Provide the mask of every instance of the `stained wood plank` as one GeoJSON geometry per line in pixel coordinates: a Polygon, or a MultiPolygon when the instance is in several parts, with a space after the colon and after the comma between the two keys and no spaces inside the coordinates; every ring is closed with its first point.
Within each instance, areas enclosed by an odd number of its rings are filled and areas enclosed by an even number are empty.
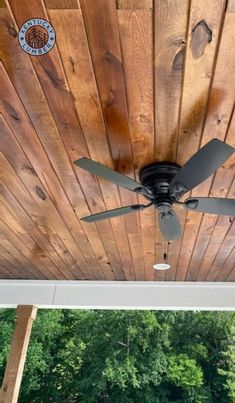
{"type": "MultiPolygon", "coordinates": [[[[223,277],[225,281],[226,277],[225,274],[226,262],[229,256],[230,257],[233,252],[234,244],[234,225],[229,232],[225,240],[222,244],[221,248],[214,261],[211,270],[214,274],[216,271],[215,281],[221,281],[223,277]]],[[[229,269],[226,274],[228,275],[230,270],[231,270],[231,262],[229,264],[229,269]]],[[[234,263],[234,259],[233,261],[232,263],[234,263]]]]}
{"type": "Polygon", "coordinates": [[[130,11],[124,10],[118,10],[118,20],[123,60],[123,64],[126,84],[130,126],[131,130],[131,138],[133,153],[134,168],[137,172],[143,166],[153,161],[154,151],[154,135],[153,102],[153,55],[151,47],[153,31],[152,22],[152,12],[144,10],[130,11]]]}
{"type": "MultiPolygon", "coordinates": [[[[67,81],[62,68],[61,63],[57,49],[53,49],[53,51],[44,56],[40,64],[36,58],[32,58],[33,64],[52,111],[64,143],[64,146],[61,143],[61,138],[56,135],[56,141],[52,143],[59,148],[59,152],[55,154],[55,151],[47,145],[47,152],[49,152],[50,159],[55,163],[58,176],[63,179],[63,186],[72,205],[76,214],[80,216],[89,214],[81,190],[77,181],[71,168],[72,161],[87,154],[87,149],[81,132],[79,147],[77,140],[81,130],[74,103],[72,94],[69,90],[67,81]],[[70,163],[69,165],[68,156],[65,152],[64,147],[65,145],[70,157],[70,163]],[[59,85],[53,84],[56,79],[59,85]],[[78,148],[79,150],[75,157],[75,152],[78,148]],[[63,169],[61,155],[63,155],[63,169]],[[64,107],[65,103],[67,106],[66,110],[64,107]],[[75,151],[71,154],[70,150],[75,151]],[[55,159],[58,154],[59,158],[55,159]]],[[[103,240],[108,250],[108,260],[104,250],[97,251],[97,243],[94,239],[94,247],[97,252],[97,259],[102,255],[101,265],[104,261],[104,269],[109,279],[113,279],[113,271],[116,271],[115,278],[123,279],[124,277],[119,254],[108,222],[98,224],[100,230],[102,228],[103,240]]],[[[83,175],[79,177],[86,189],[89,206],[92,212],[96,212],[102,210],[100,207],[103,203],[99,188],[97,187],[96,182],[89,174],[83,171],[83,175]]],[[[24,12],[22,12],[22,7],[18,7],[18,2],[10,2],[19,24],[21,24],[26,14],[30,15],[32,6],[37,14],[47,18],[40,3],[36,2],[32,4],[25,2],[24,12]]],[[[42,129],[41,122],[32,117],[34,123],[40,134],[42,129]]],[[[32,104],[28,105],[28,100],[24,98],[24,102],[28,107],[28,113],[32,115],[32,104]]],[[[70,221],[70,227],[76,224],[76,232],[78,229],[77,219],[72,225],[70,221]]],[[[93,242],[94,228],[89,237],[93,242]]],[[[47,141],[49,134],[43,138],[43,142],[47,141]]],[[[40,103],[40,107],[45,109],[44,104],[40,103]]],[[[37,98],[34,103],[39,107],[37,98]]],[[[84,224],[88,233],[90,229],[84,224]]],[[[96,233],[96,240],[100,236],[96,233]]],[[[52,129],[50,127],[50,134],[52,129]]]]}
{"type": "MultiPolygon", "coordinates": [[[[224,140],[229,126],[234,107],[235,75],[234,69],[232,67],[235,62],[235,52],[232,51],[235,38],[234,26],[235,22],[234,0],[229,0],[227,5],[225,17],[219,45],[218,53],[213,82],[208,105],[207,115],[204,128],[202,140],[202,146],[213,137],[215,137],[224,140]]],[[[234,136],[228,135],[225,141],[234,146],[234,136]]]]}
{"type": "MultiPolygon", "coordinates": [[[[181,238],[174,240],[170,242],[169,243],[167,251],[167,262],[170,266],[170,269],[167,270],[165,274],[165,280],[168,281],[173,281],[176,279],[177,271],[177,266],[179,259],[182,239],[181,238]]],[[[183,234],[185,218],[185,210],[180,206],[175,205],[174,208],[175,211],[178,216],[180,222],[182,233],[183,234]]]]}
{"type": "Polygon", "coordinates": [[[153,0],[116,0],[116,5],[117,9],[122,10],[130,10],[128,9],[135,10],[152,10],[153,6],[153,0]]]}
{"type": "MultiPolygon", "coordinates": [[[[134,175],[131,143],[130,140],[130,129],[126,95],[126,91],[123,70],[123,64],[118,32],[116,10],[114,1],[100,0],[96,1],[94,7],[94,2],[89,1],[80,1],[82,11],[88,37],[93,64],[103,112],[114,165],[115,169],[132,177],[134,175]]],[[[127,234],[137,234],[140,230],[137,214],[124,217],[127,234]]],[[[133,193],[120,189],[121,200],[124,205],[136,204],[136,197],[133,193]]],[[[136,276],[139,280],[144,279],[145,275],[144,270],[135,265],[135,272],[136,276]]],[[[129,241],[131,244],[131,239],[129,236],[129,241]]]]}
{"type": "Polygon", "coordinates": [[[185,279],[189,281],[194,281],[198,275],[197,270],[198,266],[200,266],[201,261],[202,257],[204,254],[209,243],[213,230],[215,224],[216,224],[217,217],[218,216],[214,215],[205,214],[202,221],[200,228],[198,232],[193,251],[191,255],[191,257],[185,279]]]}
{"type": "MultiPolygon", "coordinates": [[[[199,273],[198,278],[202,279],[209,281],[213,281],[221,279],[221,282],[225,280],[228,273],[225,268],[225,263],[227,258],[228,258],[234,247],[235,237],[235,224],[234,219],[230,225],[229,229],[227,232],[225,237],[221,243],[219,248],[216,248],[216,252],[217,252],[211,265],[206,268],[204,266],[200,269],[199,273]],[[209,270],[209,275],[208,273],[209,270]]],[[[233,186],[233,198],[234,196],[235,180],[233,186]]],[[[228,228],[228,223],[227,226],[228,228]]]]}
{"type": "Polygon", "coordinates": [[[17,403],[18,399],[25,361],[31,332],[34,319],[36,318],[37,308],[33,306],[22,305],[17,307],[17,320],[12,341],[8,359],[3,380],[3,383],[0,392],[0,398],[1,402],[6,402],[17,403]]]}
{"type": "MultiPolygon", "coordinates": [[[[235,76],[234,71],[231,66],[235,63],[235,56],[234,52],[231,52],[235,37],[234,28],[235,18],[232,6],[233,1],[228,2],[219,45],[218,53],[212,85],[208,102],[207,112],[203,130],[202,145],[206,144],[210,140],[215,137],[234,146],[234,137],[230,134],[225,139],[230,123],[231,118],[233,114],[234,104],[234,93],[235,89],[234,80],[235,76]]],[[[213,176],[199,186],[197,190],[204,195],[208,195],[208,188],[212,185],[213,176]]],[[[227,162],[224,166],[228,166],[234,157],[233,155],[231,160],[227,162]]],[[[217,176],[217,181],[220,179],[217,176]]]]}
{"type": "Polygon", "coordinates": [[[235,281],[235,266],[231,271],[229,275],[227,276],[226,281],[231,282],[235,281]]]}
{"type": "Polygon", "coordinates": [[[183,72],[185,49],[187,30],[187,16],[189,4],[189,0],[165,1],[157,0],[155,3],[155,14],[154,37],[155,57],[154,61],[155,73],[155,142],[155,158],[160,161],[163,160],[174,162],[176,157],[177,135],[180,104],[183,72]]]}
{"type": "MultiPolygon", "coordinates": [[[[230,53],[231,46],[235,39],[235,34],[233,28],[235,22],[234,17],[234,13],[231,14],[228,9],[226,13],[222,34],[220,42],[218,56],[210,96],[208,103],[208,108],[203,132],[202,145],[208,142],[211,138],[216,137],[224,140],[227,132],[234,106],[234,93],[235,91],[234,78],[235,80],[234,71],[230,65],[235,63],[235,55],[230,53]],[[232,83],[229,81],[232,77],[232,83]]],[[[193,256],[190,264],[187,279],[194,279],[203,280],[208,271],[204,272],[202,266],[197,274],[195,268],[200,266],[203,255],[210,240],[210,236],[207,229],[210,228],[211,234],[218,218],[212,215],[206,215],[202,220],[200,229],[196,224],[195,229],[199,233],[193,256]],[[205,227],[205,220],[207,220],[207,224],[205,227]],[[190,274],[193,270],[193,275],[190,274]],[[201,248],[199,245],[201,242],[201,248]]],[[[209,195],[216,197],[231,197],[231,193],[228,194],[234,175],[233,169],[226,169],[222,167],[217,172],[214,179],[210,178],[195,190],[194,195],[198,193],[203,196],[209,195]],[[212,182],[210,194],[208,190],[212,182]]],[[[230,132],[226,138],[228,144],[234,145],[234,133],[230,132]]]]}
{"type": "MultiPolygon", "coordinates": [[[[133,155],[134,167],[137,178],[139,169],[145,165],[153,161],[154,151],[154,121],[153,98],[153,62],[152,37],[153,33],[152,20],[152,10],[126,10],[130,4],[121,3],[124,10],[118,10],[118,20],[123,60],[124,71],[126,82],[127,96],[133,155]]],[[[155,214],[153,208],[143,211],[140,215],[140,221],[143,247],[139,241],[140,247],[140,253],[142,250],[143,256],[139,260],[144,266],[146,280],[154,280],[154,272],[151,267],[155,262],[155,214]]],[[[132,257],[136,259],[135,252],[132,257]]]]}
{"type": "MultiPolygon", "coordinates": [[[[209,281],[213,281],[217,273],[210,269],[212,263],[218,251],[220,246],[230,227],[232,222],[232,218],[225,216],[220,216],[217,221],[212,234],[208,248],[199,267],[197,274],[197,279],[200,281],[206,280],[209,281]]],[[[211,190],[209,195],[216,197],[225,197],[234,198],[234,167],[232,162],[234,158],[232,155],[231,158],[219,169],[214,178],[211,190]]],[[[235,114],[233,111],[233,116],[225,139],[227,143],[233,146],[235,145],[234,128],[235,130],[235,114]]],[[[212,225],[213,221],[209,224],[212,225]]],[[[201,258],[202,260],[202,256],[200,253],[201,258]]]]}
{"type": "Polygon", "coordinates": [[[0,247],[0,262],[1,266],[8,277],[10,278],[12,277],[18,279],[25,279],[30,278],[27,272],[24,271],[24,267],[22,267],[18,261],[15,262],[15,260],[11,255],[10,253],[5,250],[6,249],[1,246],[0,247]],[[15,264],[13,263],[16,263],[16,267],[15,264]]]}
{"type": "MultiPolygon", "coordinates": [[[[205,214],[203,217],[200,228],[198,232],[197,240],[194,249],[189,266],[187,276],[187,280],[191,281],[197,278],[199,281],[203,280],[208,272],[208,267],[204,273],[204,268],[201,264],[202,260],[213,234],[218,218],[218,216],[210,214],[205,214]]],[[[232,184],[233,176],[229,175],[227,171],[226,180],[223,182],[221,180],[218,182],[214,180],[211,191],[211,195],[216,195],[216,197],[227,197],[229,198],[233,197],[233,186],[232,184]],[[218,183],[223,183],[223,191],[218,192],[218,183]],[[228,193],[228,188],[230,190],[228,193]]],[[[220,234],[220,238],[225,231],[226,234],[226,221],[229,222],[228,217],[222,217],[223,222],[225,222],[225,226],[220,234]]],[[[220,179],[221,179],[220,170],[216,175],[217,178],[220,174],[220,179]]]]}
{"type": "Polygon", "coordinates": [[[146,280],[151,281],[155,280],[156,276],[154,275],[156,274],[152,266],[156,263],[156,216],[155,211],[152,207],[152,210],[144,211],[140,214],[140,219],[142,236],[143,246],[143,256],[144,262],[145,276],[146,280]]]}
{"type": "MultiPolygon", "coordinates": [[[[41,198],[37,195],[45,195],[42,200],[41,205],[43,210],[39,211],[35,208],[33,209],[34,215],[34,220],[36,221],[39,228],[43,233],[48,235],[49,242],[54,235],[54,229],[48,228],[47,220],[44,216],[43,208],[50,208],[47,202],[46,196],[46,191],[43,186],[40,182],[33,168],[25,156],[6,123],[2,116],[0,118],[0,127],[1,133],[0,146],[0,150],[4,152],[4,154],[7,158],[11,160],[12,165],[33,197],[37,200],[41,200],[41,198]]],[[[75,262],[70,260],[69,263],[71,267],[75,267],[75,262]]],[[[63,246],[62,251],[62,260],[64,257],[64,253],[65,246],[63,246]]],[[[54,239],[54,246],[58,246],[54,239]]],[[[59,253],[61,250],[59,247],[59,253]]],[[[68,263],[68,260],[65,262],[68,263]]],[[[71,274],[73,276],[72,271],[71,274]]]]}
{"type": "MultiPolygon", "coordinates": [[[[13,135],[3,118],[0,121],[0,126],[2,135],[1,138],[0,147],[4,152],[6,156],[10,159],[15,169],[19,174],[20,177],[23,181],[33,197],[40,195],[45,195],[41,203],[40,202],[41,206],[50,210],[53,208],[51,201],[47,197],[47,193],[45,189],[38,178],[34,169],[23,153],[21,149],[15,140],[13,135]],[[12,153],[14,157],[12,159],[12,153]]],[[[65,250],[65,246],[58,237],[55,233],[54,229],[49,231],[49,239],[57,249],[61,255],[63,260],[65,259],[67,264],[72,267],[74,267],[74,271],[76,271],[76,260],[73,260],[68,251],[65,250]]],[[[43,212],[41,212],[37,219],[41,228],[44,233],[47,233],[48,231],[45,225],[43,216],[43,212]]],[[[99,249],[99,252],[102,253],[102,249],[99,249]]],[[[38,200],[38,197],[35,198],[38,200]]]]}
{"type": "MultiPolygon", "coordinates": [[[[72,91],[76,108],[89,152],[91,158],[113,168],[112,160],[107,140],[107,136],[94,74],[82,16],[80,11],[58,10],[54,10],[49,13],[51,20],[56,28],[57,35],[59,40],[59,47],[69,84],[72,91]],[[96,141],[94,143],[94,133],[96,137],[96,141]],[[75,40],[71,40],[74,36],[75,40]]],[[[90,180],[90,185],[89,189],[86,176],[81,184],[89,203],[89,194],[92,195],[90,206],[92,212],[97,212],[106,209],[113,209],[120,206],[120,199],[118,191],[116,187],[107,181],[99,180],[99,183],[102,195],[99,195],[99,188],[97,183],[94,179],[90,180]],[[97,189],[96,194],[93,190],[97,189]]],[[[133,266],[127,237],[122,217],[111,221],[111,226],[125,274],[126,279],[133,279],[133,266]]],[[[76,160],[81,153],[81,151],[77,145],[77,134],[72,143],[68,144],[67,150],[72,160],[76,160]]],[[[107,230],[107,224],[99,224],[99,230],[102,238],[111,232],[107,230]]],[[[82,170],[76,168],[77,173],[82,177],[82,170]]],[[[109,254],[113,255],[111,249],[109,254]]]]}
{"type": "MultiPolygon", "coordinates": [[[[60,256],[58,256],[47,238],[46,235],[41,232],[42,230],[41,225],[38,229],[38,219],[39,215],[34,213],[29,217],[26,212],[21,205],[7,187],[0,183],[0,190],[1,192],[0,197],[3,202],[7,204],[7,207],[13,216],[17,211],[17,219],[20,224],[31,236],[34,241],[34,245],[31,244],[32,255],[33,259],[43,258],[43,267],[46,274],[48,268],[49,272],[53,266],[60,267],[63,273],[64,267],[66,273],[66,268],[61,261],[60,256]]],[[[74,274],[69,277],[71,278],[78,278],[76,273],[77,265],[70,262],[68,266],[74,274]]],[[[21,192],[20,195],[21,203],[25,204],[28,208],[29,211],[30,205],[28,202],[24,203],[25,197],[28,201],[26,194],[21,192]]],[[[17,189],[17,184],[14,182],[12,182],[12,186],[17,189]]]]}
{"type": "MultiPolygon", "coordinates": [[[[190,12],[186,50],[186,59],[184,75],[183,88],[178,136],[177,161],[180,165],[184,164],[198,149],[200,142],[210,89],[211,80],[213,75],[214,65],[217,55],[217,50],[219,42],[225,7],[225,1],[219,1],[200,2],[192,1],[190,5],[190,12]]],[[[202,218],[202,213],[188,212],[186,217],[184,235],[183,235],[177,271],[177,280],[184,280],[186,276],[195,244],[199,226],[202,218]]],[[[198,188],[195,188],[191,194],[194,196],[199,194],[203,196],[198,188]]],[[[214,110],[219,100],[214,104],[214,110]]],[[[207,186],[207,192],[210,190],[207,186]]]]}
{"type": "MultiPolygon", "coordinates": [[[[0,162],[1,172],[0,176],[1,182],[12,189],[12,193],[18,197],[20,201],[25,207],[28,210],[30,210],[33,217],[36,221],[41,219],[42,212],[38,211],[38,209],[36,205],[27,193],[20,182],[12,168],[2,153],[0,153],[0,162]]],[[[64,273],[69,273],[68,278],[72,275],[70,268],[65,265],[61,260],[59,268],[55,267],[54,270],[60,277],[64,277],[64,273]]],[[[45,227],[46,233],[50,235],[50,228],[47,222],[45,227]]],[[[5,190],[2,185],[1,189],[5,194],[5,190]]],[[[51,265],[51,270],[53,270],[53,265],[51,265]]]]}
{"type": "MultiPolygon", "coordinates": [[[[37,201],[41,203],[50,202],[50,200],[61,200],[57,205],[58,211],[51,202],[51,209],[47,209],[47,219],[53,221],[53,225],[58,233],[62,232],[63,241],[72,253],[76,261],[82,261],[82,265],[90,276],[93,276],[89,267],[95,267],[96,263],[89,244],[86,239],[79,225],[73,210],[65,195],[58,179],[51,167],[51,165],[32,127],[27,115],[26,115],[20,102],[3,69],[1,69],[2,85],[1,99],[3,114],[10,128],[17,136],[19,142],[26,153],[35,171],[38,175],[46,190],[46,197],[41,197],[37,195],[37,201]],[[14,104],[13,109],[19,118],[19,120],[14,118],[14,113],[9,105],[14,104]],[[86,256],[90,264],[87,264],[82,255],[80,248],[86,256]],[[3,80],[5,83],[5,93],[3,89],[3,80]],[[42,165],[45,171],[40,170],[42,165]],[[65,221],[62,220],[61,215],[65,221]],[[64,224],[66,223],[68,227],[64,224]]],[[[99,272],[98,267],[96,272],[99,272]]]]}
{"type": "Polygon", "coordinates": [[[55,229],[48,229],[47,220],[43,211],[46,207],[47,210],[50,209],[51,202],[47,197],[47,193],[45,189],[39,180],[34,169],[29,162],[25,156],[9,128],[6,123],[2,116],[0,118],[0,126],[1,132],[0,149],[4,152],[6,157],[11,160],[12,164],[19,176],[34,198],[37,203],[38,201],[42,208],[42,210],[38,212],[33,210],[38,223],[39,228],[41,228],[42,232],[48,235],[49,241],[55,229]]]}
{"type": "MultiPolygon", "coordinates": [[[[14,267],[15,270],[18,274],[19,278],[24,278],[26,279],[35,278],[28,266],[26,263],[26,267],[23,262],[22,264],[21,257],[17,252],[13,245],[12,245],[6,240],[4,240],[4,246],[0,244],[0,251],[1,257],[5,259],[10,265],[14,267]]],[[[2,239],[1,242],[3,241],[2,239]]]]}
{"type": "MultiPolygon", "coordinates": [[[[5,250],[11,257],[12,261],[16,262],[17,267],[20,264],[23,269],[27,274],[28,278],[32,278],[35,279],[38,277],[42,279],[44,277],[38,274],[34,264],[27,259],[24,255],[21,250],[20,250],[16,247],[7,239],[1,239],[1,242],[0,240],[2,246],[5,250]]],[[[0,228],[5,227],[3,226],[5,225],[0,223],[0,228]]],[[[10,238],[9,232],[11,231],[8,231],[8,237],[10,238]]],[[[6,230],[5,228],[5,232],[6,234],[6,230]]]]}
{"type": "Polygon", "coordinates": [[[77,0],[44,0],[44,3],[48,10],[49,9],[78,9],[79,7],[79,1],[77,0]]]}
{"type": "MultiPolygon", "coordinates": [[[[208,281],[214,281],[218,273],[218,265],[213,265],[213,261],[215,260],[220,248],[223,241],[228,232],[228,237],[230,236],[228,231],[232,226],[232,218],[220,216],[216,226],[209,246],[202,263],[199,274],[202,273],[202,274],[199,278],[205,279],[208,281]]],[[[228,162],[226,162],[216,175],[214,181],[218,183],[217,188],[218,191],[212,195],[219,197],[224,190],[225,185],[229,179],[233,177],[234,173],[234,156],[231,156],[228,162]]],[[[230,124],[228,132],[226,138],[226,140],[230,145],[235,146],[234,129],[235,131],[235,114],[233,110],[233,115],[230,124]]],[[[234,191],[235,190],[231,190],[231,197],[235,197],[234,191]]]]}
{"type": "Polygon", "coordinates": [[[192,154],[197,151],[200,142],[203,120],[205,116],[208,97],[210,86],[219,39],[220,31],[225,8],[225,0],[211,0],[207,2],[192,0],[190,7],[190,14],[186,50],[186,58],[183,87],[179,133],[179,144],[177,152],[177,162],[181,164],[185,163],[192,154]],[[200,37],[201,32],[202,38],[200,37]]]}
{"type": "MultiPolygon", "coordinates": [[[[31,117],[34,117],[33,121],[37,120],[43,113],[43,119],[39,119],[38,124],[36,127],[40,128],[40,133],[44,132],[46,137],[48,137],[47,132],[49,125],[51,129],[50,133],[55,132],[55,127],[51,127],[54,126],[50,124],[54,119],[50,118],[46,112],[47,110],[49,111],[48,107],[43,102],[43,98],[39,90],[37,92],[37,80],[35,84],[32,78],[29,85],[29,80],[26,80],[23,84],[21,77],[18,81],[16,76],[16,83],[15,83],[20,92],[25,94],[25,97],[28,97],[28,105],[30,105],[31,117]],[[29,94],[34,98],[30,100],[29,94]],[[42,114],[38,114],[38,110],[40,110],[42,114]],[[35,94],[39,96],[35,99],[35,94]],[[34,101],[37,99],[38,102],[34,101]],[[45,121],[47,125],[46,128],[45,121]]],[[[22,54],[17,48],[17,44],[14,44],[16,52],[18,52],[19,59],[18,57],[17,59],[21,65],[21,63],[23,64],[20,66],[25,68],[24,61],[25,59],[22,54]]],[[[33,79],[34,74],[33,70],[29,68],[28,72],[33,79]]],[[[56,147],[60,141],[57,136],[58,141],[50,142],[56,147]]],[[[60,150],[63,153],[57,146],[58,153],[57,151],[56,154],[59,158],[60,154],[60,150]]],[[[86,249],[86,245],[84,244],[84,248],[86,249]]],[[[8,35],[10,38],[11,40],[11,35],[8,35]]],[[[82,201],[84,205],[83,197],[82,201]]],[[[13,40],[12,44],[15,42],[13,40]]],[[[11,44],[8,42],[9,46],[11,44]]],[[[62,173],[62,166],[61,171],[62,173]]],[[[99,253],[100,256],[100,250],[99,253]]]]}
{"type": "Polygon", "coordinates": [[[216,276],[216,281],[234,281],[234,271],[235,263],[234,265],[235,259],[235,249],[233,249],[233,250],[229,256],[227,258],[223,265],[223,267],[220,271],[217,277],[216,276]]]}
{"type": "Polygon", "coordinates": [[[8,270],[8,269],[5,265],[3,260],[0,257],[0,275],[2,279],[17,279],[18,277],[18,275],[13,274],[12,270],[8,270]]]}
{"type": "MultiPolygon", "coordinates": [[[[26,233],[24,228],[22,228],[14,215],[10,211],[2,201],[0,203],[0,216],[6,227],[7,225],[7,232],[2,231],[2,235],[7,237],[11,230],[10,238],[14,244],[14,240],[16,240],[16,244],[20,245],[19,249],[24,249],[24,254],[30,261],[33,257],[33,265],[36,265],[41,277],[45,279],[56,279],[57,277],[53,272],[54,263],[48,258],[40,247],[38,243],[36,243],[30,235],[26,233]]],[[[69,278],[76,278],[71,270],[69,278]]],[[[70,268],[72,267],[71,262],[70,262],[70,268]]],[[[57,276],[59,271],[56,271],[57,276]]]]}
{"type": "MultiPolygon", "coordinates": [[[[24,266],[31,273],[33,278],[38,279],[36,278],[43,279],[47,279],[47,277],[43,271],[42,261],[35,259],[34,262],[31,262],[32,255],[30,251],[21,240],[8,226],[3,220],[0,220],[0,229],[1,233],[7,238],[4,240],[0,240],[1,245],[5,246],[9,246],[9,242],[14,246],[14,250],[10,245],[9,251],[13,251],[14,254],[24,266]]],[[[56,279],[58,275],[58,271],[56,271],[56,275],[50,275],[51,273],[49,272],[50,279],[56,279]]]]}
{"type": "Polygon", "coordinates": [[[120,172],[133,175],[133,162],[131,156],[130,129],[129,125],[125,86],[121,53],[116,16],[115,1],[99,0],[94,3],[92,0],[80,1],[90,46],[91,53],[103,110],[108,132],[112,155],[115,167],[120,172]]]}
{"type": "MultiPolygon", "coordinates": [[[[51,231],[54,231],[53,227],[50,226],[46,220],[45,215],[42,210],[38,209],[37,204],[27,193],[22,184],[17,177],[15,173],[2,153],[0,153],[0,162],[2,169],[0,177],[2,182],[5,186],[9,186],[14,194],[20,201],[23,205],[25,209],[31,212],[31,216],[32,218],[40,229],[47,237],[50,240],[51,231]]],[[[60,267],[63,273],[70,272],[70,268],[65,265],[61,259],[57,256],[52,258],[58,262],[59,260],[59,269],[60,267]]],[[[5,190],[2,185],[1,188],[4,196],[7,194],[5,190]]],[[[79,267],[77,264],[77,273],[79,273],[79,267]]],[[[17,213],[18,216],[18,210],[17,213]]]]}
{"type": "MultiPolygon", "coordinates": [[[[160,1],[154,1],[154,71],[155,93],[155,146],[154,155],[156,160],[161,161],[175,161],[176,155],[177,137],[183,72],[185,45],[187,30],[187,17],[189,2],[185,0],[176,2],[167,1],[163,3],[160,1]]],[[[165,242],[160,232],[157,223],[156,236],[156,262],[164,262],[163,256],[168,249],[168,258],[171,268],[166,274],[163,272],[157,272],[157,280],[171,279],[175,276],[175,272],[177,264],[177,252],[179,249],[179,241],[172,242],[170,246],[165,242]]]]}
{"type": "Polygon", "coordinates": [[[216,277],[215,273],[211,269],[214,260],[228,232],[231,225],[230,217],[226,216],[220,216],[213,230],[213,232],[205,253],[203,257],[197,274],[196,273],[197,278],[202,278],[207,281],[214,281],[214,277],[216,277]]]}

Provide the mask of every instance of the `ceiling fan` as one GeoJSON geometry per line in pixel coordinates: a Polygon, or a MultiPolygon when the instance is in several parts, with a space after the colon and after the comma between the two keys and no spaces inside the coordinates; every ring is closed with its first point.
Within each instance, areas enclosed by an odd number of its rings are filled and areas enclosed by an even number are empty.
{"type": "Polygon", "coordinates": [[[184,194],[192,189],[208,178],[212,174],[232,155],[235,150],[234,148],[217,139],[212,139],[196,153],[181,167],[175,163],[163,162],[154,162],[142,168],[139,173],[139,177],[140,183],[103,165],[88,158],[83,158],[73,161],[76,165],[119,186],[144,196],[150,203],[146,205],[141,204],[137,204],[106,211],[81,218],[85,221],[92,222],[115,217],[133,212],[142,210],[153,205],[157,209],[160,229],[165,239],[169,241],[180,237],[181,233],[181,226],[177,215],[173,209],[173,203],[181,204],[185,209],[208,213],[235,216],[235,199],[199,197],[191,197],[182,202],[179,201],[184,194]]]}

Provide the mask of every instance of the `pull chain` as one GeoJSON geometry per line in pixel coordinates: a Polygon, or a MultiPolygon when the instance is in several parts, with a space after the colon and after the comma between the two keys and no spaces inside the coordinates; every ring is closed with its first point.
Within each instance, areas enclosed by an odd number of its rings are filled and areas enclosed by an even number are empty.
{"type": "Polygon", "coordinates": [[[168,258],[169,252],[170,243],[171,242],[167,241],[165,243],[165,250],[163,255],[163,259],[165,262],[166,263],[168,262],[168,258]]]}

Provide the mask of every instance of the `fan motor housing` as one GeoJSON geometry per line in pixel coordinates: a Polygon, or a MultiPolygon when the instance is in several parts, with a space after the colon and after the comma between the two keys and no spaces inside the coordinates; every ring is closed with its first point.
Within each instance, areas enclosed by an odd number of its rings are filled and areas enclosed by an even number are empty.
{"type": "Polygon", "coordinates": [[[151,190],[151,191],[154,196],[154,205],[161,211],[165,211],[169,210],[174,200],[169,190],[169,186],[172,180],[181,167],[175,163],[165,162],[154,162],[142,168],[139,173],[139,179],[141,184],[151,190]]]}

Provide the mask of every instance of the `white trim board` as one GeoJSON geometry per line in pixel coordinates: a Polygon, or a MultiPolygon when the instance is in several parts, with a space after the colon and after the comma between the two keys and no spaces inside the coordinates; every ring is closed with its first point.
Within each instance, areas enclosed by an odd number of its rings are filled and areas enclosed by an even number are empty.
{"type": "Polygon", "coordinates": [[[145,309],[162,310],[230,310],[235,311],[235,283],[201,282],[153,282],[85,281],[15,280],[0,280],[0,308],[6,308],[15,307],[18,305],[35,305],[40,308],[88,309],[126,309],[141,310],[145,309]]]}

